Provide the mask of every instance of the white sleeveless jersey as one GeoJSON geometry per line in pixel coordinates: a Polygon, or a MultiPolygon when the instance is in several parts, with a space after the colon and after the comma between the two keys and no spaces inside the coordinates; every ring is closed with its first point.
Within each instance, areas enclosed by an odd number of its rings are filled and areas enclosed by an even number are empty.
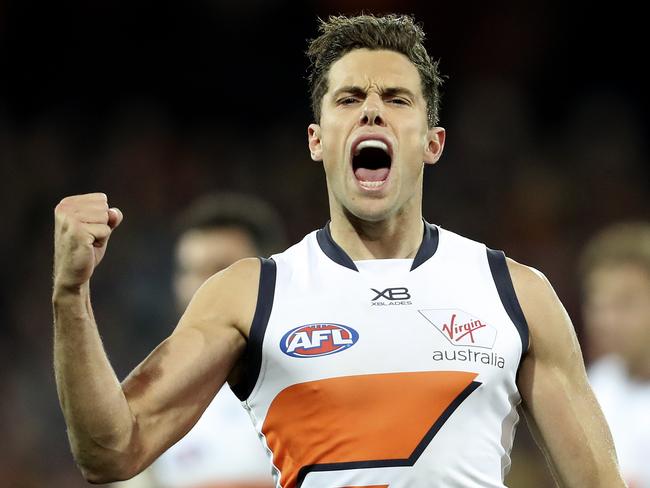
{"type": "Polygon", "coordinates": [[[414,259],[392,259],[353,261],[332,239],[328,226],[305,237],[300,243],[262,263],[258,301],[246,352],[247,370],[244,379],[233,389],[242,401],[271,457],[277,487],[336,488],[503,487],[518,414],[519,394],[516,384],[517,370],[528,345],[528,329],[512,285],[503,253],[425,222],[423,241],[414,259]]]}

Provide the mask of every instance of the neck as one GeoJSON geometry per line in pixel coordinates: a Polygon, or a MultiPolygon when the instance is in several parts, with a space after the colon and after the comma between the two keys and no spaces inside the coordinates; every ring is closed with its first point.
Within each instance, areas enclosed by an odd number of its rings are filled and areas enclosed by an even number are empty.
{"type": "Polygon", "coordinates": [[[410,212],[395,216],[388,219],[375,222],[364,221],[345,212],[338,215],[333,214],[330,224],[330,231],[335,242],[354,260],[402,258],[414,258],[422,242],[423,234],[423,224],[421,212],[410,212]]]}

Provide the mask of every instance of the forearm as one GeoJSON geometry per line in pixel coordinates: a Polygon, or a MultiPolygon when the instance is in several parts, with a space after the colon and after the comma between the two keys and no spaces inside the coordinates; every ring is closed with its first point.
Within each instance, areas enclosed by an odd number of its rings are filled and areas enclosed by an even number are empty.
{"type": "Polygon", "coordinates": [[[54,365],[56,382],[60,403],[68,428],[68,435],[75,460],[89,481],[102,482],[129,475],[128,470],[129,450],[132,446],[135,423],[121,387],[105,353],[92,311],[87,283],[79,290],[63,290],[55,286],[53,297],[54,329],[54,365]]]}

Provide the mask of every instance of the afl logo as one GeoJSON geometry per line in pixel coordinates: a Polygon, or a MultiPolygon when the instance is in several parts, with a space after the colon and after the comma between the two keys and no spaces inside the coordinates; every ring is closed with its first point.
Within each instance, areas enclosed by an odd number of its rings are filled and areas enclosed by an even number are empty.
{"type": "Polygon", "coordinates": [[[286,354],[293,357],[303,358],[324,356],[340,352],[352,346],[357,342],[359,335],[355,330],[348,326],[338,324],[326,323],[314,323],[300,326],[291,330],[284,335],[280,343],[281,350],[286,354]]]}

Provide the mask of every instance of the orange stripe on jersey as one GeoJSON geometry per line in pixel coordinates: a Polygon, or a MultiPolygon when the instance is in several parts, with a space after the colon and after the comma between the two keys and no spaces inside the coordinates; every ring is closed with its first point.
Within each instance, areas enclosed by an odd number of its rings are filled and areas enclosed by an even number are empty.
{"type": "Polygon", "coordinates": [[[316,465],[391,460],[408,460],[438,420],[445,421],[451,405],[472,386],[477,374],[452,371],[418,372],[376,374],[332,378],[293,385],[280,392],[272,402],[262,428],[268,445],[274,454],[274,463],[280,470],[282,487],[289,488],[297,486],[300,468],[316,465]]]}

